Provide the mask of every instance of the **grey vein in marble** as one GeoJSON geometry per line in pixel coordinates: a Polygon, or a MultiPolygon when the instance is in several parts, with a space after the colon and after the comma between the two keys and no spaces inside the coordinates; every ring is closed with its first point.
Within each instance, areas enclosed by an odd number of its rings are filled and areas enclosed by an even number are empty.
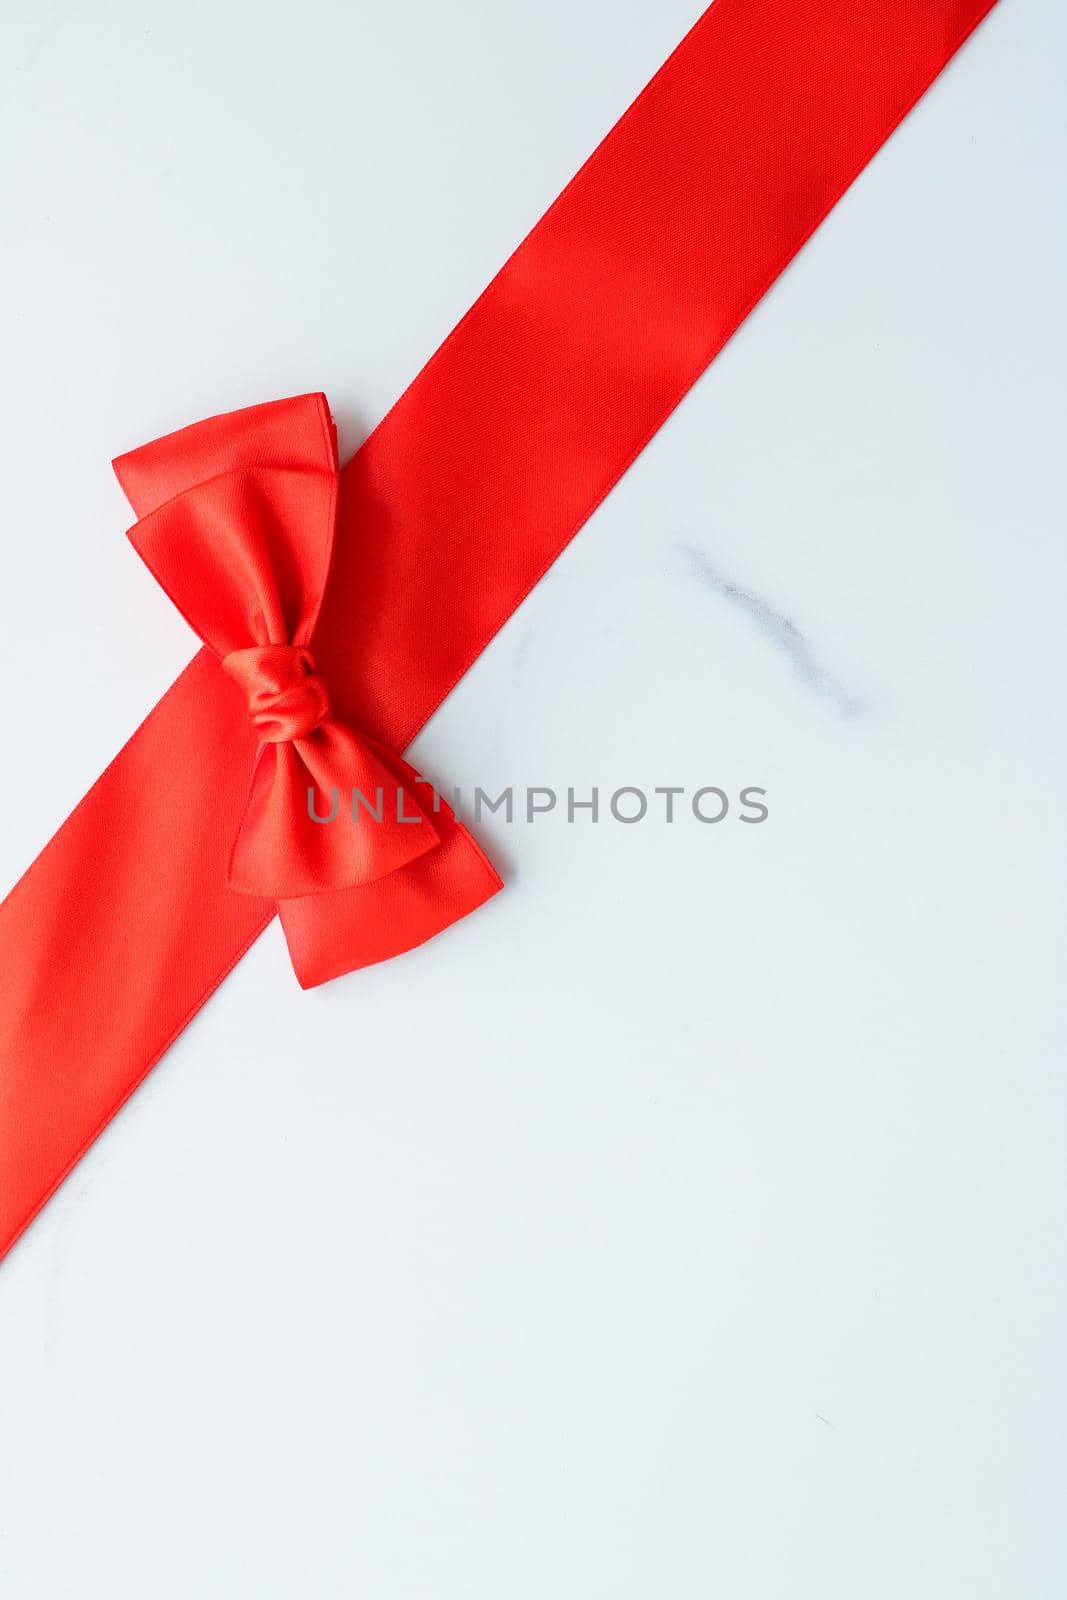
{"type": "Polygon", "coordinates": [[[812,645],[798,626],[789,617],[778,611],[758,595],[727,578],[716,566],[703,549],[693,541],[681,540],[678,546],[700,579],[712,590],[744,611],[762,633],[786,655],[797,675],[813,693],[830,705],[841,718],[851,718],[861,715],[865,709],[863,701],[842,684],[819,659],[812,645]]]}

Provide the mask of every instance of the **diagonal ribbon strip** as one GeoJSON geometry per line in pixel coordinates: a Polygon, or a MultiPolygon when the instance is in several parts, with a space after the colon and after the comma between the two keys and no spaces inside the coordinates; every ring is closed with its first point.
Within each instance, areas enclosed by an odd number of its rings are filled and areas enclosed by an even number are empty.
{"type": "MultiPolygon", "coordinates": [[[[338,719],[388,749],[402,751],[993,3],[986,0],[716,0],[341,475],[339,533],[328,590],[315,631],[314,659],[338,719]]],[[[7,1249],[85,1149],[275,913],[275,899],[235,892],[228,882],[231,851],[242,826],[261,737],[214,651],[201,650],[0,907],[0,1256],[7,1249]]],[[[287,938],[316,982],[395,952],[398,871],[372,882],[280,902],[287,938]]],[[[140,512],[190,487],[157,446],[123,459],[125,488],[140,512]]],[[[263,466],[223,417],[199,426],[198,482],[263,466]]],[[[429,932],[449,883],[420,885],[429,932]]]]}

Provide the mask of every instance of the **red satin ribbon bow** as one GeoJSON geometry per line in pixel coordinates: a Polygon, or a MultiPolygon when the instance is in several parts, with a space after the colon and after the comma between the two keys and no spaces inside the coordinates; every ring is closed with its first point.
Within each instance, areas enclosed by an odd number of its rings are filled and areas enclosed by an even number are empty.
{"type": "Polygon", "coordinates": [[[483,902],[501,886],[495,871],[444,805],[427,815],[428,793],[394,750],[407,746],[994,1],[990,0],[716,0],[341,473],[340,535],[324,606],[338,484],[336,450],[326,403],[317,395],[212,419],[124,457],[115,465],[138,517],[134,543],[210,648],[201,650],[0,906],[0,1255],[278,910],[301,984],[311,985],[408,949],[483,902]],[[387,787],[381,823],[350,820],[353,787],[372,802],[387,787]],[[307,788],[319,790],[328,815],[338,789],[338,818],[322,825],[307,815],[307,788]]]}
{"type": "Polygon", "coordinates": [[[150,570],[242,694],[258,741],[247,804],[234,841],[227,880],[233,890],[277,901],[295,969],[303,986],[409,949],[475,909],[501,887],[500,879],[474,840],[439,797],[399,755],[337,718],[311,648],[328,577],[337,512],[339,472],[334,428],[324,395],[304,396],[210,419],[119,458],[114,467],[134,507],[150,507],[130,531],[130,539],[150,570]],[[340,891],[366,891],[366,919],[353,918],[347,901],[342,949],[332,960],[321,918],[300,902],[340,891]],[[370,919],[365,950],[353,963],[353,928],[370,919]]]}

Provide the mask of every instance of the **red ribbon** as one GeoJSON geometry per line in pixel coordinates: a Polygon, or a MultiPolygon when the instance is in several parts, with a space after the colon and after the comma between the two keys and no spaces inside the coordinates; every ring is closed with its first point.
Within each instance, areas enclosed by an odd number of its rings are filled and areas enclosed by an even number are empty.
{"type": "Polygon", "coordinates": [[[450,809],[399,755],[335,715],[330,692],[311,651],[331,564],[339,485],[335,433],[324,395],[312,395],[253,408],[191,427],[116,460],[115,469],[140,517],[129,536],[148,567],[236,686],[259,742],[244,811],[238,823],[225,879],[231,890],[276,901],[298,979],[304,987],[412,948],[477,907],[501,887],[497,873],[450,809]],[[306,898],[348,890],[347,917],[335,923],[306,898]]]}
{"type": "Polygon", "coordinates": [[[196,657],[0,907],[0,1255],[278,909],[304,982],[317,982],[415,943],[496,888],[495,874],[434,815],[439,842],[386,877],[367,877],[367,858],[329,861],[329,889],[279,900],[277,890],[315,881],[315,853],[348,852],[350,843],[313,843],[275,785],[301,781],[311,752],[348,730],[340,764],[379,761],[409,789],[413,775],[389,753],[404,748],[992,4],[990,0],[716,0],[342,474],[337,542],[309,660],[307,633],[322,581],[292,583],[270,536],[314,545],[311,512],[327,485],[303,483],[301,532],[276,513],[292,489],[276,475],[308,470],[298,429],[266,458],[250,412],[211,421],[120,462],[126,490],[141,516],[136,541],[212,646],[196,657]],[[272,553],[257,576],[282,604],[272,623],[241,613],[257,584],[228,597],[215,539],[238,546],[266,535],[272,553]],[[195,568],[170,538],[194,526],[211,573],[206,610],[195,568]],[[160,508],[189,493],[176,528],[160,508]]]}

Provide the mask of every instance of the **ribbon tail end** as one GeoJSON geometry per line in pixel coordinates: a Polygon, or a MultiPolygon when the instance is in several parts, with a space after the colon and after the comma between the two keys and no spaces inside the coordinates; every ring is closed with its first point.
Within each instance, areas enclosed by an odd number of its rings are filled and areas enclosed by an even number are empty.
{"type": "Polygon", "coordinates": [[[355,970],[385,961],[418,947],[485,904],[504,887],[501,878],[472,837],[455,822],[443,835],[439,845],[383,879],[339,891],[279,902],[279,914],[297,980],[302,989],[310,989],[355,970]]]}

